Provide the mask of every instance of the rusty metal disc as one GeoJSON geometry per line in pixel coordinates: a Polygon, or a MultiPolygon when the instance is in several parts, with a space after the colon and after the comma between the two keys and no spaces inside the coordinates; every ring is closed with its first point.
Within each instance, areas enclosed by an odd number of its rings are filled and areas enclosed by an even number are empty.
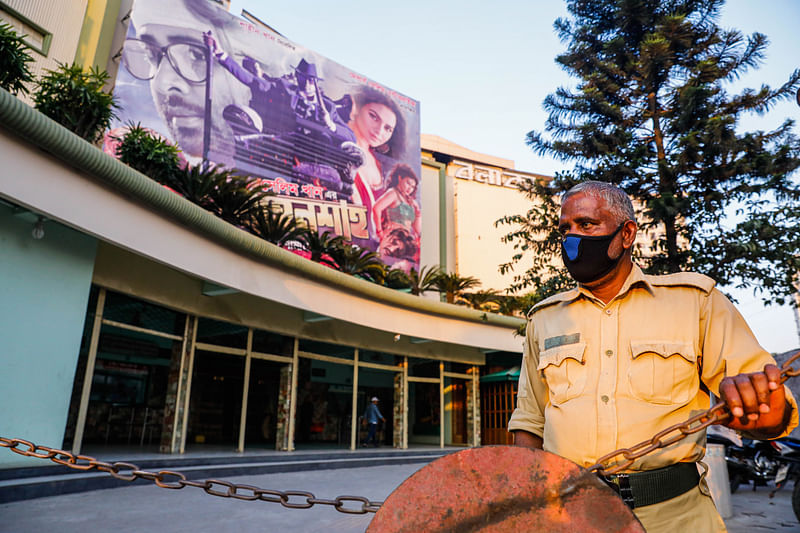
{"type": "Polygon", "coordinates": [[[425,466],[402,483],[386,500],[369,525],[366,533],[473,532],[551,532],[644,533],[644,529],[624,502],[595,475],[568,460],[548,452],[512,446],[490,446],[465,450],[445,456],[425,466]]]}

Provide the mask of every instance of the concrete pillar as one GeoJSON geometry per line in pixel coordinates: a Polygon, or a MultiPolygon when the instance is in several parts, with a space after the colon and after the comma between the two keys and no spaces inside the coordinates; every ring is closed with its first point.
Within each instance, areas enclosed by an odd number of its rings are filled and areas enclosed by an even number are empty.
{"type": "Polygon", "coordinates": [[[393,446],[396,448],[404,448],[404,409],[405,404],[404,393],[404,385],[403,374],[398,372],[394,374],[393,381],[393,446]]]}
{"type": "Polygon", "coordinates": [[[281,451],[289,451],[289,424],[292,382],[292,364],[287,364],[281,367],[277,413],[276,440],[276,450],[281,451]]]}
{"type": "Polygon", "coordinates": [[[187,343],[187,336],[190,330],[190,326],[194,321],[193,317],[187,315],[184,331],[184,338],[182,343],[173,342],[170,365],[167,381],[167,386],[164,407],[164,414],[162,424],[161,439],[159,445],[159,451],[162,453],[172,453],[178,450],[173,449],[174,436],[176,428],[178,407],[178,393],[181,373],[182,355],[185,351],[187,343]]]}
{"type": "Polygon", "coordinates": [[[730,487],[729,479],[725,457],[724,445],[720,444],[708,444],[705,456],[703,462],[707,464],[709,468],[706,478],[711,494],[717,509],[723,519],[731,518],[732,514],[730,487]]]}

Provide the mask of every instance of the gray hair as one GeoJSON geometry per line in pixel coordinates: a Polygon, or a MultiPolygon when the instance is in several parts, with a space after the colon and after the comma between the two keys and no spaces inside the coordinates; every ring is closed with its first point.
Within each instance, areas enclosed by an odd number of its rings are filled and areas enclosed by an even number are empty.
{"type": "Polygon", "coordinates": [[[621,224],[628,220],[636,221],[634,209],[631,201],[629,197],[622,189],[611,183],[589,180],[577,184],[567,191],[561,197],[561,205],[570,197],[576,194],[581,193],[597,198],[603,199],[606,203],[610,211],[614,216],[617,223],[621,224]]]}

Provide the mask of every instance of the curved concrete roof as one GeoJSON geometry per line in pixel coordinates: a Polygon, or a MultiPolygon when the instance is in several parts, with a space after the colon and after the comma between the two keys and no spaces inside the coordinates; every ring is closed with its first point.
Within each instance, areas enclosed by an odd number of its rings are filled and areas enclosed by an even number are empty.
{"type": "Polygon", "coordinates": [[[233,226],[163,187],[156,182],[114,159],[0,88],[0,155],[5,167],[0,174],[0,196],[97,238],[211,282],[311,312],[377,329],[402,333],[410,336],[482,348],[519,351],[521,342],[512,333],[523,323],[522,319],[489,313],[419,297],[373,284],[309,261],[233,226]]]}

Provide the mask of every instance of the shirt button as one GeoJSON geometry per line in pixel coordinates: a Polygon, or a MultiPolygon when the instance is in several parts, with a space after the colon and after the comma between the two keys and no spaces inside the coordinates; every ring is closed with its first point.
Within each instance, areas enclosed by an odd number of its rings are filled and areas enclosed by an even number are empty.
{"type": "Polygon", "coordinates": [[[613,351],[611,350],[606,350],[605,353],[606,356],[611,357],[613,355],[613,351]]]}
{"type": "Polygon", "coordinates": [[[604,403],[607,403],[609,401],[609,397],[607,395],[603,395],[602,394],[601,399],[604,403]]]}
{"type": "Polygon", "coordinates": [[[612,310],[610,309],[606,309],[605,312],[607,315],[611,315],[612,314],[612,310]]]}

